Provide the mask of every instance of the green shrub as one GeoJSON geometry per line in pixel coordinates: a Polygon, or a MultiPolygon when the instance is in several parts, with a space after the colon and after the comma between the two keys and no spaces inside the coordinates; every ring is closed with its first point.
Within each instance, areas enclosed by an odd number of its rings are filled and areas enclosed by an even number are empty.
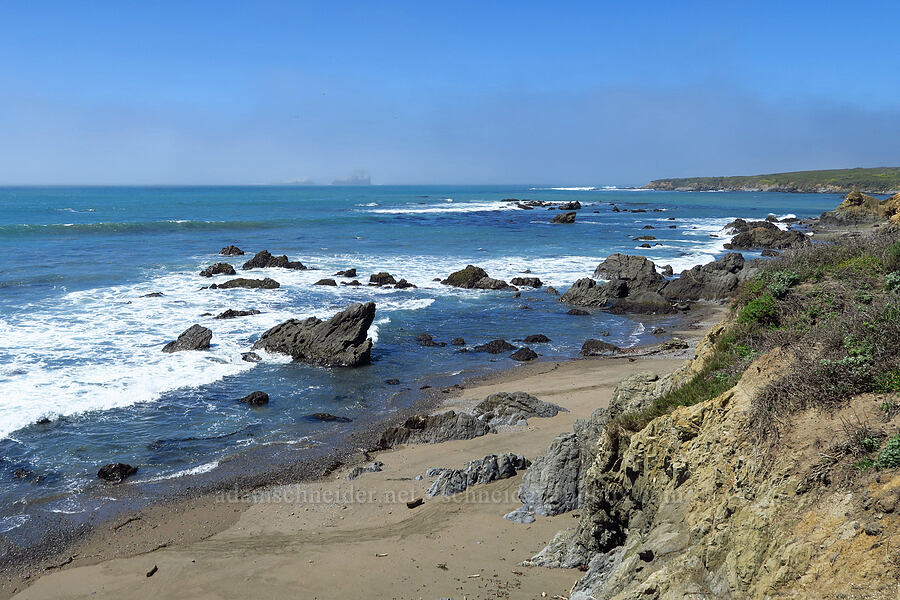
{"type": "Polygon", "coordinates": [[[757,323],[762,324],[773,324],[777,322],[776,299],[772,294],[768,293],[756,298],[752,299],[742,308],[738,314],[738,323],[747,324],[757,323]]]}
{"type": "Polygon", "coordinates": [[[893,392],[900,393],[900,369],[892,369],[892,370],[880,373],[875,378],[875,391],[878,393],[891,393],[893,392]]]}
{"type": "Polygon", "coordinates": [[[875,464],[879,468],[894,468],[900,466],[900,435],[896,435],[890,439],[879,454],[875,464]]]}
{"type": "Polygon", "coordinates": [[[896,271],[888,274],[885,278],[885,289],[888,291],[895,291],[900,290],[900,271],[896,271]]]}
{"type": "Polygon", "coordinates": [[[799,283],[801,279],[798,273],[789,269],[784,269],[771,272],[767,274],[768,284],[768,288],[774,298],[781,299],[786,295],[790,288],[799,283]]]}

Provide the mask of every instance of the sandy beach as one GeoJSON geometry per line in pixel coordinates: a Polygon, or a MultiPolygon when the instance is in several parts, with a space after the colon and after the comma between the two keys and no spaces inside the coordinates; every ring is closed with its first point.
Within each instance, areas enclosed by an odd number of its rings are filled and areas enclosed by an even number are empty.
{"type": "MultiPolygon", "coordinates": [[[[507,371],[447,398],[444,408],[464,410],[494,391],[524,391],[568,409],[552,418],[532,418],[526,427],[511,427],[476,439],[429,445],[408,445],[371,456],[384,463],[383,471],[365,474],[348,482],[346,467],[314,482],[265,488],[249,493],[222,494],[156,506],[101,526],[63,556],[33,569],[31,573],[4,580],[3,597],[32,598],[153,598],[166,597],[233,598],[251,597],[368,598],[499,597],[519,598],[564,597],[581,574],[575,571],[519,567],[519,563],[537,553],[559,530],[575,525],[579,510],[523,525],[504,520],[502,516],[520,505],[516,497],[522,475],[475,487],[455,496],[430,498],[424,495],[433,478],[421,477],[430,467],[460,467],[467,461],[510,451],[534,459],[560,433],[571,431],[574,420],[588,417],[596,408],[606,406],[619,379],[638,371],[671,372],[693,355],[690,349],[678,355],[645,354],[639,356],[538,363],[507,371]],[[424,504],[410,510],[405,502],[422,497],[424,504]]],[[[695,342],[723,311],[715,306],[681,336],[695,342]]]]}

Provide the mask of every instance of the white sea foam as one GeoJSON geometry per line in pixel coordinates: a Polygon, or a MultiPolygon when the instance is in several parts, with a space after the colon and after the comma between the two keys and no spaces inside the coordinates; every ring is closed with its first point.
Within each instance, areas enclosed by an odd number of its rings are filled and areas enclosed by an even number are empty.
{"type": "Polygon", "coordinates": [[[217,459],[216,460],[190,468],[177,471],[173,473],[161,475],[155,477],[144,479],[137,479],[132,482],[134,483],[148,483],[174,479],[186,476],[201,474],[209,472],[218,467],[220,463],[217,459]]]}
{"type": "Polygon", "coordinates": [[[0,518],[0,533],[4,533],[12,530],[22,525],[29,520],[29,516],[26,514],[18,514],[2,518],[0,518]]]}
{"type": "Polygon", "coordinates": [[[367,212],[378,214],[418,214],[451,213],[484,212],[510,210],[519,210],[514,202],[490,201],[455,202],[451,199],[446,199],[453,205],[416,204],[372,209],[367,212]]]}

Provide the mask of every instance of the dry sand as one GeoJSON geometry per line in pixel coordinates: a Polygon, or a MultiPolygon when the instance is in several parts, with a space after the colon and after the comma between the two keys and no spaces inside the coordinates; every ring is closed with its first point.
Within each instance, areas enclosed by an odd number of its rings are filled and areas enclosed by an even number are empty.
{"type": "Polygon", "coordinates": [[[24,587],[16,598],[404,598],[564,598],[581,573],[576,570],[525,568],[517,565],[542,549],[558,530],[577,525],[578,510],[520,526],[501,517],[521,504],[515,498],[522,476],[476,487],[452,497],[425,498],[424,505],[409,510],[405,501],[423,496],[432,479],[414,480],[432,466],[458,466],[491,453],[516,452],[532,458],[543,452],[555,435],[572,430],[573,422],[608,404],[613,388],[622,377],[644,369],[666,374],[681,365],[691,352],[675,358],[646,357],[602,359],[525,365],[472,387],[447,403],[459,409],[496,391],[525,391],[569,409],[553,418],[532,418],[526,427],[515,427],[476,439],[432,445],[412,445],[376,454],[385,465],[382,472],[366,473],[349,483],[345,468],[319,481],[260,490],[254,503],[225,497],[206,497],[144,510],[138,519],[108,524],[74,549],[72,562],[27,579],[6,581],[4,596],[24,587]]]}

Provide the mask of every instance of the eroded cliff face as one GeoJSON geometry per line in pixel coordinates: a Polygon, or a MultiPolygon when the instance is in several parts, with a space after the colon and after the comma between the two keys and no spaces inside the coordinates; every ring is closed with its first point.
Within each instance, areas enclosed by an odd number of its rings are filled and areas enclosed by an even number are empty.
{"type": "MultiPolygon", "coordinates": [[[[855,398],[840,414],[805,413],[793,416],[799,425],[790,429],[775,452],[763,452],[752,437],[749,410],[755,392],[786,369],[794,357],[780,348],[757,359],[732,389],[711,400],[658,417],[640,432],[629,434],[611,424],[599,438],[596,456],[584,479],[585,499],[578,527],[560,533],[544,551],[526,564],[588,569],[573,591],[570,599],[795,598],[897,598],[900,534],[894,512],[900,497],[900,477],[892,470],[857,477],[840,485],[801,486],[850,415],[875,416],[878,397],[855,398]]],[[[679,380],[700,369],[716,336],[721,335],[721,325],[700,345],[697,357],[673,376],[679,380]]]]}

